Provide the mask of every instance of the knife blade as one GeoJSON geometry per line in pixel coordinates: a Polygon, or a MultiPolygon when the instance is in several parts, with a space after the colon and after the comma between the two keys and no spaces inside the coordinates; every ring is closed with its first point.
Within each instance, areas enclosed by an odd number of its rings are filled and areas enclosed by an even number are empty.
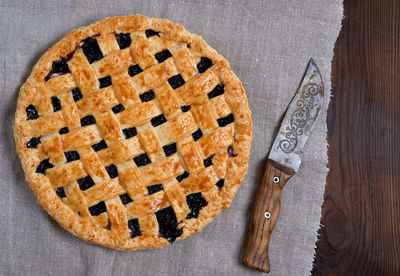
{"type": "Polygon", "coordinates": [[[244,257],[244,264],[249,267],[257,269],[266,272],[270,272],[270,267],[268,249],[270,237],[273,230],[279,217],[280,209],[280,200],[282,191],[286,183],[299,169],[301,162],[301,155],[305,144],[313,129],[322,106],[324,93],[324,88],[320,72],[312,57],[309,62],[301,83],[287,110],[268,157],[263,177],[259,185],[252,213],[249,230],[249,237],[244,257]]]}

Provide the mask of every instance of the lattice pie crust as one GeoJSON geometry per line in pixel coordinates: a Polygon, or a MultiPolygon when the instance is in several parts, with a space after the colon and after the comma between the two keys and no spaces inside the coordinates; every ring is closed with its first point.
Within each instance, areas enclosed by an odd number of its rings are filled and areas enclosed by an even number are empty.
{"type": "Polygon", "coordinates": [[[46,52],[35,65],[31,74],[21,88],[15,118],[14,134],[18,153],[28,182],[42,207],[67,230],[86,241],[117,249],[128,250],[161,247],[185,238],[201,230],[223,209],[229,206],[247,170],[252,131],[252,123],[246,95],[241,83],[224,58],[206,44],[202,37],[189,33],[179,24],[163,19],[148,18],[140,15],[108,18],[71,32],[46,52]]]}

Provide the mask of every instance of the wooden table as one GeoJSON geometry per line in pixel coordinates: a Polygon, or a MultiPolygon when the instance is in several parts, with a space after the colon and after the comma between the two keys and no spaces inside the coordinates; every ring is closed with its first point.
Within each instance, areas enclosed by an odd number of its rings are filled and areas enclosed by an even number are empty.
{"type": "Polygon", "coordinates": [[[320,238],[317,244],[316,256],[312,273],[316,275],[334,274],[367,275],[400,275],[400,0],[345,0],[343,27],[335,46],[335,54],[332,66],[332,98],[328,112],[329,174],[328,175],[321,221],[320,238]]]}

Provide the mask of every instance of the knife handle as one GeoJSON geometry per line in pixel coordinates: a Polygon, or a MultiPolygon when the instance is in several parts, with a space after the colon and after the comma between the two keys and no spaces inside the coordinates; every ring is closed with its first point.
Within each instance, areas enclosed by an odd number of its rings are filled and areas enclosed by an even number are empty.
{"type": "Polygon", "coordinates": [[[249,237],[244,257],[244,264],[249,267],[257,269],[266,272],[270,272],[268,249],[271,234],[279,217],[281,193],[283,188],[286,183],[296,172],[287,168],[272,160],[268,160],[266,165],[264,174],[257,193],[254,207],[253,208],[249,231],[249,237]]]}

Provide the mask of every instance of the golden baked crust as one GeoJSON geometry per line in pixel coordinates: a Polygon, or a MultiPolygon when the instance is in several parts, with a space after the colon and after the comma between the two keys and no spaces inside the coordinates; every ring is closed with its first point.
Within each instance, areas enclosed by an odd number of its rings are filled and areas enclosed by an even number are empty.
{"type": "Polygon", "coordinates": [[[223,209],[229,206],[246,173],[252,134],[252,121],[245,92],[240,81],[231,69],[228,62],[205,42],[202,37],[188,32],[180,24],[164,19],[156,19],[138,15],[102,19],[89,26],[72,31],[52,47],[39,59],[31,74],[21,88],[15,117],[14,134],[18,154],[28,182],[42,207],[67,230],[86,241],[121,250],[129,250],[160,247],[198,232],[223,209]]]}

